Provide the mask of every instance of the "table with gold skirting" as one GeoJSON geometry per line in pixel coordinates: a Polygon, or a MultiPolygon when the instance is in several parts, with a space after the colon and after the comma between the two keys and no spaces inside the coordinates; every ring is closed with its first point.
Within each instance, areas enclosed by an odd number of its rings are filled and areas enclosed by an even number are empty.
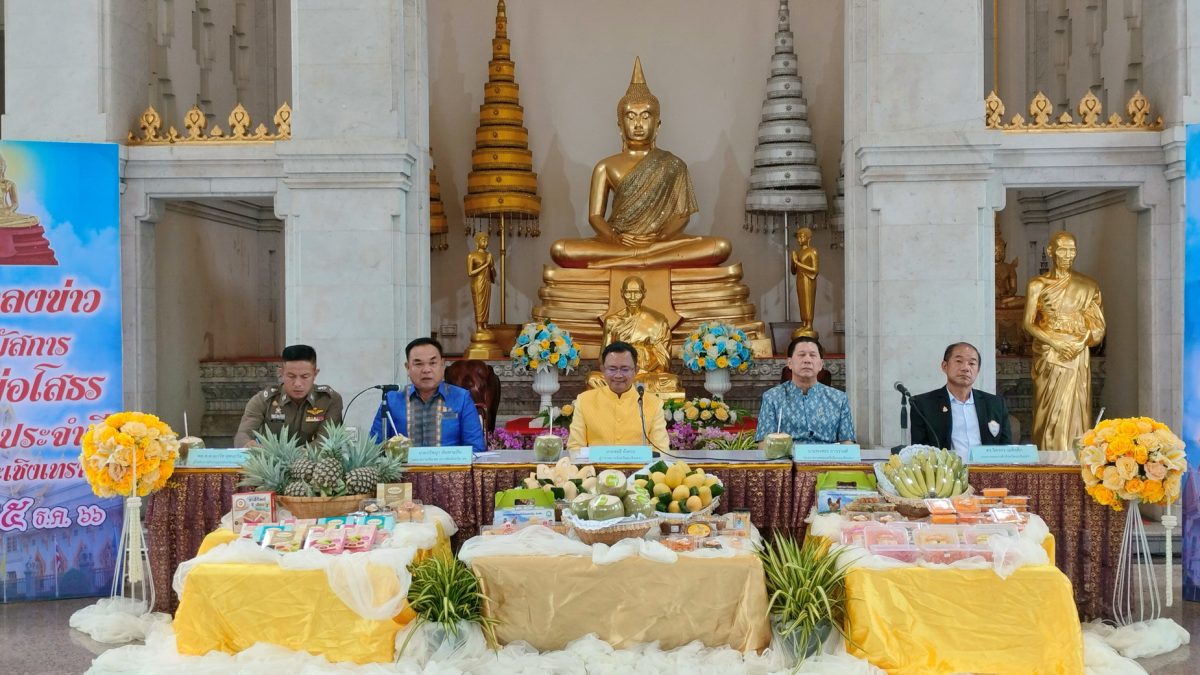
{"type": "Polygon", "coordinates": [[[658,640],[662,649],[675,649],[696,639],[711,647],[727,645],[742,651],[761,650],[769,645],[771,637],[763,569],[756,555],[743,554],[727,558],[702,558],[682,556],[673,565],[632,557],[607,565],[595,565],[589,556],[486,556],[473,559],[472,566],[480,578],[483,592],[489,597],[487,615],[500,620],[495,630],[500,644],[523,640],[542,651],[563,649],[569,642],[592,632],[618,649],[658,640]]]}
{"type": "MultiPolygon", "coordinates": [[[[212,563],[196,565],[187,576],[183,595],[174,619],[177,649],[182,654],[201,655],[213,650],[236,653],[262,642],[323,655],[331,661],[345,661],[357,663],[390,662],[394,659],[395,634],[416,616],[406,606],[398,616],[383,621],[363,618],[341,601],[331,589],[325,571],[285,569],[273,564],[212,563]]],[[[377,601],[399,593],[399,581],[394,573],[382,567],[369,567],[368,572],[377,601]]],[[[236,539],[229,530],[217,530],[204,539],[199,551],[203,553],[215,546],[236,539]]],[[[443,535],[435,548],[450,546],[443,535]]]]}
{"type": "Polygon", "coordinates": [[[179,564],[195,556],[204,538],[219,526],[223,515],[231,510],[231,497],[241,476],[236,469],[193,469],[179,468],[162,489],[147,497],[144,517],[155,596],[155,611],[171,613],[179,602],[172,589],[172,579],[179,564]]]}
{"type": "Polygon", "coordinates": [[[1029,673],[1080,673],[1084,671],[1082,635],[1072,596],[1071,583],[1059,569],[1049,565],[1021,567],[1005,580],[989,569],[935,569],[916,567],[850,570],[846,578],[848,651],[893,675],[932,675],[965,672],[1023,675],[1029,673]]]}

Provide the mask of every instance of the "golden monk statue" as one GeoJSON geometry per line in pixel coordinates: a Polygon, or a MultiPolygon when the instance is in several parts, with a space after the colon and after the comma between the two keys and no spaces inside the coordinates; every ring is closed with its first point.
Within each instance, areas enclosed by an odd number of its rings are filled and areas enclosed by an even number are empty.
{"type": "Polygon", "coordinates": [[[1104,339],[1105,327],[1100,289],[1094,280],[1071,270],[1076,254],[1076,241],[1071,233],[1063,231],[1053,235],[1045,251],[1053,264],[1051,271],[1030,280],[1027,287],[1024,327],[1034,340],[1031,372],[1034,388],[1033,440],[1041,450],[1059,451],[1072,449],[1074,440],[1092,425],[1089,347],[1098,345],[1104,339]]]}
{"type": "Polygon", "coordinates": [[[6,178],[7,162],[0,155],[0,228],[6,228],[29,227],[37,225],[39,222],[36,216],[18,213],[19,203],[17,189],[14,182],[6,178]]]}
{"type": "Polygon", "coordinates": [[[630,86],[617,107],[618,125],[623,141],[622,151],[599,162],[593,170],[589,195],[589,222],[597,234],[591,239],[565,239],[555,242],[551,250],[552,260],[562,267],[616,268],[709,267],[719,265],[729,257],[732,249],[727,239],[684,235],[683,231],[691,215],[698,210],[690,176],[684,162],[674,155],[655,146],[655,139],[661,122],[659,102],[646,85],[639,59],[636,59],[630,86]],[[611,191],[613,199],[611,211],[605,216],[611,191]]]}
{"type": "Polygon", "coordinates": [[[819,257],[817,249],[812,244],[812,229],[803,226],[796,231],[797,250],[791,252],[791,272],[796,275],[796,290],[800,313],[801,325],[793,331],[792,337],[807,336],[817,338],[818,334],[813,328],[817,276],[819,271],[819,257]]]}
{"type": "Polygon", "coordinates": [[[467,259],[467,272],[470,282],[470,288],[477,331],[483,331],[488,327],[490,307],[491,288],[496,278],[496,273],[493,256],[487,249],[489,240],[488,232],[480,232],[475,235],[477,250],[468,254],[467,259]]]}
{"type": "MultiPolygon", "coordinates": [[[[662,313],[642,305],[646,293],[645,284],[642,278],[630,275],[622,284],[621,293],[626,307],[604,320],[602,348],[616,341],[628,342],[636,350],[638,374],[635,381],[644,384],[649,391],[656,393],[669,393],[681,391],[678,377],[670,372],[670,325],[662,313]]],[[[592,371],[587,379],[589,387],[607,386],[599,371],[592,371]]]]}
{"type": "Polygon", "coordinates": [[[1024,307],[1025,298],[1016,294],[1017,290],[1017,276],[1016,269],[1020,258],[1006,262],[1006,243],[997,230],[995,238],[995,299],[997,308],[1024,307]]]}

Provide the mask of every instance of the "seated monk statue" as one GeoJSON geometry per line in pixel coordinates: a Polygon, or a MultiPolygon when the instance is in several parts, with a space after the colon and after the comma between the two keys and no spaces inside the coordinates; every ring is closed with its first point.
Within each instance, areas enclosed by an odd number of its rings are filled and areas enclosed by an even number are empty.
{"type": "Polygon", "coordinates": [[[622,152],[601,160],[594,168],[589,191],[589,221],[597,236],[587,239],[562,239],[552,246],[551,257],[558,266],[572,268],[658,268],[718,266],[728,258],[732,249],[728,240],[715,237],[686,236],[683,231],[691,215],[698,210],[690,176],[684,162],[674,155],[655,146],[655,138],[661,122],[659,102],[646,85],[639,60],[635,61],[631,83],[617,107],[618,125],[623,141],[622,152]],[[611,212],[605,217],[610,191],[613,195],[611,212]]]}
{"type": "MultiPolygon", "coordinates": [[[[629,343],[636,350],[638,371],[635,381],[644,384],[647,390],[657,394],[667,394],[682,391],[678,377],[670,372],[670,326],[664,315],[657,311],[642,305],[645,295],[645,283],[639,276],[629,276],[622,285],[622,297],[626,307],[605,319],[601,349],[616,341],[629,343]]],[[[592,371],[588,377],[587,382],[590,388],[608,386],[600,371],[592,371]]]]}
{"type": "Polygon", "coordinates": [[[1016,295],[1017,285],[1017,273],[1018,257],[1006,263],[1006,242],[997,231],[995,239],[995,299],[997,308],[1024,307],[1025,301],[1024,296],[1016,295]]]}

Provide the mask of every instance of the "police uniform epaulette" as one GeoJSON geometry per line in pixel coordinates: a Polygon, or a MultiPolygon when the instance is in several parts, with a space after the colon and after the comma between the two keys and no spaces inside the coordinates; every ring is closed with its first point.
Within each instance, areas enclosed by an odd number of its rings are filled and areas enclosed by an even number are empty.
{"type": "Polygon", "coordinates": [[[315,385],[315,391],[323,393],[330,393],[332,390],[329,385],[315,385]]]}

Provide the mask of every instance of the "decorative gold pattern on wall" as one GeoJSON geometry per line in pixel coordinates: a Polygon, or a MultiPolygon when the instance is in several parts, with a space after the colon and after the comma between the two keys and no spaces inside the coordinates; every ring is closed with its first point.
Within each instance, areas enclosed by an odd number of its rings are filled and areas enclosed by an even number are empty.
{"type": "Polygon", "coordinates": [[[290,139],[292,108],[285,102],[278,109],[273,118],[276,132],[270,133],[265,125],[261,123],[251,131],[252,121],[250,115],[239,102],[228,117],[229,133],[215,125],[206,132],[208,119],[198,106],[193,106],[186,114],[184,120],[185,134],[180,134],[174,126],[170,126],[165,134],[161,133],[162,119],[153,106],[148,107],[139,118],[140,137],[130,130],[127,140],[127,145],[153,145],[207,143],[272,142],[290,139]]]}
{"type": "Polygon", "coordinates": [[[1019,113],[1013,115],[1009,122],[1003,122],[1006,107],[994,90],[985,98],[985,122],[987,128],[1013,132],[1047,131],[1160,131],[1164,127],[1161,115],[1151,120],[1149,100],[1138,90],[1126,104],[1127,119],[1114,112],[1105,121],[1101,118],[1102,106],[1099,100],[1090,90],[1080,101],[1076,109],[1079,116],[1078,122],[1070,111],[1064,111],[1055,119],[1053,103],[1042,92],[1038,93],[1029,104],[1029,122],[1019,113]]]}

